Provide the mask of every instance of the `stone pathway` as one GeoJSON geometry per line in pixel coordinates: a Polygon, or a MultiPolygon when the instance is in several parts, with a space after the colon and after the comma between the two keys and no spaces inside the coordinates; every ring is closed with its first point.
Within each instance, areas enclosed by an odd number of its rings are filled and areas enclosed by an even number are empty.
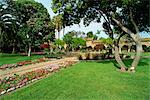
{"type": "Polygon", "coordinates": [[[5,71],[0,70],[0,78],[8,77],[14,75],[15,74],[19,74],[20,75],[25,73],[28,72],[39,69],[47,67],[49,65],[53,64],[57,64],[67,61],[75,61],[79,60],[75,57],[66,57],[68,58],[58,59],[53,61],[49,61],[35,64],[23,66],[16,68],[12,69],[8,69],[4,70],[5,71]]]}

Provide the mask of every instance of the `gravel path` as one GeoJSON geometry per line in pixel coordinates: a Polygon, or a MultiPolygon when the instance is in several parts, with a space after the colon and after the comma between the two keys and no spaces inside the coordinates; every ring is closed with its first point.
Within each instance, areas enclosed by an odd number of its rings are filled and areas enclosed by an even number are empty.
{"type": "Polygon", "coordinates": [[[49,65],[53,64],[57,64],[67,61],[73,61],[78,59],[75,57],[67,57],[69,58],[65,58],[57,60],[44,62],[30,65],[20,67],[12,69],[8,69],[4,70],[5,71],[0,70],[0,78],[2,78],[14,75],[15,74],[19,74],[20,75],[25,73],[28,72],[39,69],[47,67],[49,65]]]}

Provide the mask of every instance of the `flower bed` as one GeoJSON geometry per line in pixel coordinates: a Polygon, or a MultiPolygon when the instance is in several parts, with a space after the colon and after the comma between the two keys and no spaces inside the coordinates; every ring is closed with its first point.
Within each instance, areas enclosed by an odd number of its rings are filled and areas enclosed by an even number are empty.
{"type": "Polygon", "coordinates": [[[26,61],[18,62],[15,64],[5,64],[1,66],[0,65],[0,70],[4,70],[12,68],[20,67],[21,66],[33,64],[42,62],[49,61],[49,59],[41,58],[38,59],[33,61],[30,60],[26,61]]]}
{"type": "Polygon", "coordinates": [[[14,68],[18,66],[17,64],[5,64],[1,66],[0,67],[1,70],[5,70],[7,68],[14,68]]]}
{"type": "Polygon", "coordinates": [[[62,68],[65,68],[72,65],[73,64],[74,64],[78,61],[63,61],[65,62],[61,62],[57,64],[53,64],[46,66],[44,67],[46,68],[36,70],[34,71],[28,72],[21,75],[15,75],[11,77],[7,77],[3,79],[0,79],[0,95],[2,95],[6,93],[14,90],[32,82],[42,78],[49,74],[49,73],[58,71],[59,70],[62,68]]]}
{"type": "Polygon", "coordinates": [[[32,64],[32,61],[28,60],[29,61],[18,62],[17,65],[20,66],[31,64],[32,64]]]}

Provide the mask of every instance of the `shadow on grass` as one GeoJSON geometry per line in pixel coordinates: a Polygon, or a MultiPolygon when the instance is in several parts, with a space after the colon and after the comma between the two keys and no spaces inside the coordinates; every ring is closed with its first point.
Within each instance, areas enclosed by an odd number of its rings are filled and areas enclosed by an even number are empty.
{"type": "MultiPolygon", "coordinates": [[[[111,59],[108,61],[97,61],[97,63],[101,63],[106,64],[113,63],[116,68],[120,69],[120,67],[118,63],[115,61],[117,60],[111,59]]],[[[148,58],[144,58],[142,59],[141,59],[138,65],[139,66],[149,66],[149,63],[148,63],[150,60],[148,58]]],[[[123,59],[124,64],[129,68],[131,65],[133,61],[133,59],[123,59]]]]}

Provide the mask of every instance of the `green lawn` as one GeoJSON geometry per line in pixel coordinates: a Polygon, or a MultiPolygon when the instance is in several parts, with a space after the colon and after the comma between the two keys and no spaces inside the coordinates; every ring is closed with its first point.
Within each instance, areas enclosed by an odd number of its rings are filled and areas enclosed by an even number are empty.
{"type": "Polygon", "coordinates": [[[5,64],[10,64],[22,61],[31,60],[32,60],[43,57],[43,55],[33,55],[30,57],[17,54],[0,54],[0,65],[5,64]]]}
{"type": "MultiPolygon", "coordinates": [[[[0,54],[0,65],[5,64],[11,64],[22,61],[31,60],[32,60],[43,57],[43,55],[33,55],[30,57],[17,54],[0,54]]],[[[146,52],[148,53],[142,53],[142,56],[150,56],[150,52],[146,52]]],[[[135,54],[133,53],[129,53],[129,55],[135,54]]]]}
{"type": "MultiPolygon", "coordinates": [[[[39,81],[32,85],[23,88],[9,94],[3,95],[0,99],[3,100],[56,100],[149,100],[150,94],[149,95],[150,89],[150,76],[149,71],[150,73],[150,63],[150,59],[142,59],[137,69],[136,73],[120,73],[114,65],[114,62],[109,61],[101,62],[80,62],[80,63],[66,69],[64,69],[50,76],[39,81]]],[[[128,60],[125,62],[128,63],[128,60]]]]}
{"type": "MultiPolygon", "coordinates": [[[[141,54],[142,57],[146,56],[150,56],[150,52],[144,52],[141,54]]],[[[132,56],[130,55],[135,55],[135,52],[128,52],[130,53],[126,52],[123,54],[126,54],[132,56]]]]}

